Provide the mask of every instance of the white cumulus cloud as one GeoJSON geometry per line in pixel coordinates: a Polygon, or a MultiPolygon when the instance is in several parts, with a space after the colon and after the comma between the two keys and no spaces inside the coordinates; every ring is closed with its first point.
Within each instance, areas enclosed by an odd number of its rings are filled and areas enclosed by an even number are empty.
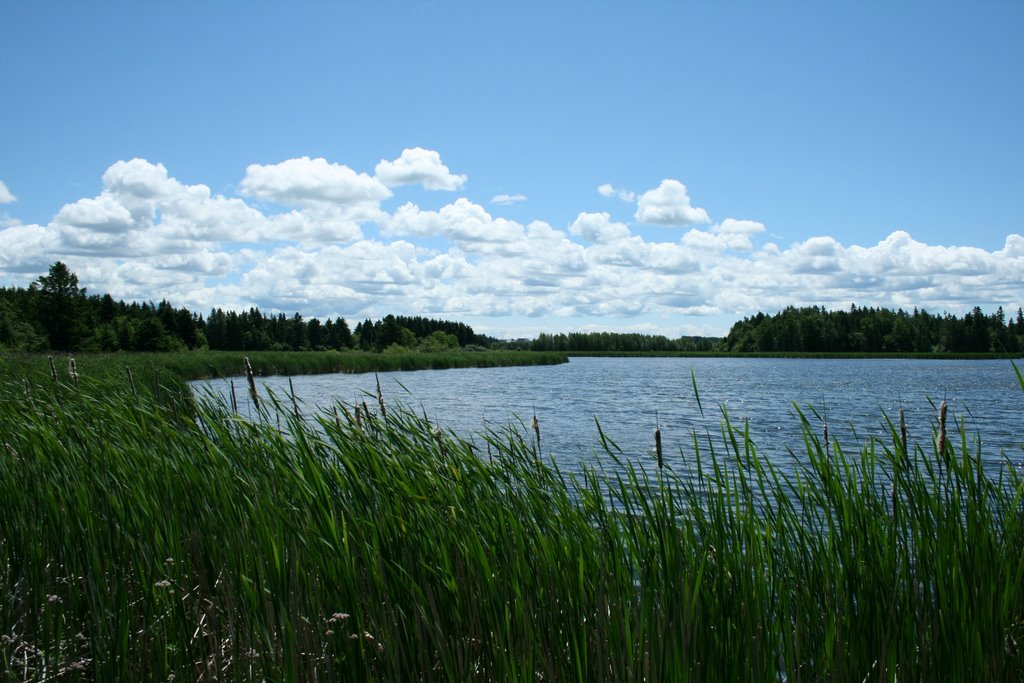
{"type": "Polygon", "coordinates": [[[0,179],[0,204],[12,203],[18,200],[10,191],[5,183],[0,179]]]}
{"type": "Polygon", "coordinates": [[[467,180],[467,176],[453,174],[441,161],[440,154],[435,151],[417,147],[404,149],[399,158],[393,161],[381,160],[374,169],[378,179],[389,187],[414,184],[420,184],[427,190],[455,190],[461,188],[467,180]]]}
{"type": "MultiPolygon", "coordinates": [[[[355,319],[401,313],[487,321],[494,329],[500,316],[531,317],[542,330],[553,331],[597,315],[605,328],[623,330],[657,320],[685,320],[684,316],[713,316],[723,321],[794,305],[914,307],[960,314],[976,305],[1014,311],[1024,298],[1024,237],[1011,233],[995,252],[967,245],[935,245],[916,240],[907,232],[895,231],[875,244],[858,245],[823,234],[786,246],[754,243],[766,230],[761,222],[728,218],[712,225],[703,209],[693,207],[682,183],[669,179],[640,199],[637,212],[653,225],[689,225],[674,241],[649,241],[611,212],[572,211],[576,218],[560,229],[540,219],[524,225],[463,197],[430,211],[408,201],[389,214],[380,205],[392,193],[381,179],[326,160],[295,159],[271,166],[250,165],[237,197],[214,194],[206,185],[181,183],[161,164],[135,158],[113,164],[103,175],[101,191],[62,206],[47,225],[0,223],[0,276],[8,283],[29,283],[58,258],[69,264],[89,291],[135,300],[167,300],[203,312],[214,306],[238,309],[258,304],[263,310],[355,319]],[[271,210],[256,199],[288,207],[271,210]]],[[[608,185],[610,197],[621,192],[608,185]]]]}
{"type": "Polygon", "coordinates": [[[510,220],[492,217],[483,207],[464,198],[460,198],[453,203],[445,206],[438,211],[425,211],[410,202],[400,207],[382,228],[386,234],[394,236],[419,236],[442,235],[457,241],[465,247],[477,243],[490,243],[511,242],[523,239],[525,233],[522,225],[510,220]]]}
{"type": "Polygon", "coordinates": [[[610,216],[607,212],[593,213],[584,213],[579,214],[570,227],[570,233],[581,237],[593,243],[609,243],[628,238],[630,234],[629,228],[625,224],[612,221],[610,216]]]}
{"type": "Polygon", "coordinates": [[[689,230],[682,238],[683,244],[696,249],[718,251],[730,250],[743,251],[751,251],[754,247],[751,236],[765,231],[765,226],[761,223],[754,221],[728,218],[707,231],[696,229],[689,230]]]}
{"type": "Polygon", "coordinates": [[[719,224],[713,227],[712,232],[719,234],[734,234],[751,235],[760,233],[766,230],[764,224],[756,221],[727,218],[719,224]]]}
{"type": "Polygon", "coordinates": [[[59,252],[59,239],[55,232],[43,226],[33,224],[25,225],[19,224],[0,230],[0,271],[15,274],[40,270],[45,271],[54,254],[59,252]]]}
{"type": "Polygon", "coordinates": [[[710,218],[703,208],[693,207],[685,185],[678,180],[664,179],[657,188],[645,192],[638,198],[638,206],[635,216],[640,223],[667,226],[685,226],[695,224],[710,223],[710,218]]]}
{"type": "Polygon", "coordinates": [[[321,202],[348,206],[363,205],[379,206],[379,202],[391,196],[390,190],[377,178],[364,173],[358,173],[345,165],[327,162],[324,158],[301,157],[270,165],[250,164],[240,185],[241,194],[286,205],[304,205],[321,202]]]}

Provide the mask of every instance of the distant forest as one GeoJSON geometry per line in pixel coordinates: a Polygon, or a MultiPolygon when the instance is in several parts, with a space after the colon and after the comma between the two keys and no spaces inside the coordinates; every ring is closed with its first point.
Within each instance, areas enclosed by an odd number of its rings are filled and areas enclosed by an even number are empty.
{"type": "Polygon", "coordinates": [[[948,314],[936,315],[915,308],[912,312],[851,306],[848,310],[829,311],[821,307],[790,307],[772,316],[759,313],[734,324],[721,349],[728,352],[843,352],[866,353],[1017,353],[1024,347],[1024,315],[1019,307],[1010,320],[1000,306],[994,314],[984,314],[978,306],[960,318],[948,314]]]}
{"type": "Polygon", "coordinates": [[[380,352],[391,350],[526,349],[541,351],[610,353],[657,352],[792,352],[912,353],[1019,352],[1024,348],[1024,315],[1019,307],[1009,321],[1002,308],[987,316],[977,307],[961,318],[945,314],[938,316],[916,308],[911,312],[851,306],[848,310],[830,311],[822,307],[788,308],[774,315],[757,314],[734,324],[726,338],[684,336],[674,340],[661,335],[597,332],[542,334],[532,340],[501,341],[478,333],[464,323],[413,316],[388,315],[377,321],[365,320],[351,328],[345,318],[305,319],[299,314],[265,314],[255,307],[242,312],[214,308],[207,317],[167,303],[129,303],[114,300],[109,294],[88,294],[68,267],[59,261],[27,288],[0,288],[0,351],[167,351],[201,349],[243,351],[270,350],[333,350],[356,349],[380,352]]]}
{"type": "Polygon", "coordinates": [[[533,351],[560,351],[631,353],[636,352],[710,352],[716,350],[722,342],[722,338],[685,336],[677,339],[670,339],[664,336],[628,333],[590,332],[586,333],[552,334],[542,333],[528,346],[533,351]]]}
{"type": "Polygon", "coordinates": [[[255,308],[240,312],[214,308],[206,318],[185,308],[175,308],[165,300],[156,304],[116,301],[108,294],[91,296],[79,285],[77,276],[60,261],[28,288],[0,288],[0,350],[29,351],[167,351],[201,349],[244,351],[267,350],[339,350],[355,348],[371,351],[383,351],[393,347],[430,351],[489,346],[494,340],[475,333],[467,324],[426,318],[389,315],[378,321],[364,320],[352,329],[344,318],[322,320],[295,315],[268,315],[255,308]]]}

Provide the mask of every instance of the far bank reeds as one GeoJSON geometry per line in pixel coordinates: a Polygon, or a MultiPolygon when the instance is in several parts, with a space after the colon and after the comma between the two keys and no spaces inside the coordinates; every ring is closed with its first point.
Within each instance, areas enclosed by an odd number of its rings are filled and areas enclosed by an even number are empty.
{"type": "Polygon", "coordinates": [[[0,680],[424,680],[460,681],[871,680],[1020,680],[1024,667],[1024,509],[1019,462],[988,469],[964,428],[906,447],[896,425],[886,441],[826,445],[808,421],[785,469],[761,456],[745,432],[723,417],[721,434],[697,434],[679,469],[657,460],[629,461],[606,439],[580,475],[563,473],[538,448],[538,435],[495,430],[467,440],[438,429],[426,419],[390,404],[386,413],[340,405],[307,421],[290,401],[262,395],[260,414],[244,420],[220,402],[200,398],[188,420],[122,376],[97,380],[79,360],[79,385],[65,378],[0,379],[0,673],[0,680]]]}

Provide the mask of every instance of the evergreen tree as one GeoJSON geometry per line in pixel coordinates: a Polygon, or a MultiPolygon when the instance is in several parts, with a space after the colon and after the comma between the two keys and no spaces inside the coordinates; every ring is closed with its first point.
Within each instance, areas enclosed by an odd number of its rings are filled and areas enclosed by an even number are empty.
{"type": "Polygon", "coordinates": [[[77,348],[89,333],[85,323],[84,308],[86,289],[79,287],[77,276],[63,263],[59,261],[51,266],[47,275],[39,277],[31,287],[36,296],[38,316],[47,334],[50,348],[60,351],[68,351],[77,348]]]}

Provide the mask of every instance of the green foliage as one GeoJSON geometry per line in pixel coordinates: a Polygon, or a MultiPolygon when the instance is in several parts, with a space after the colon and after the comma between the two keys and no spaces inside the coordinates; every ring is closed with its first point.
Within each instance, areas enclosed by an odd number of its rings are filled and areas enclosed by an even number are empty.
{"type": "Polygon", "coordinates": [[[449,351],[456,351],[459,347],[459,340],[455,335],[439,330],[437,330],[426,337],[419,343],[418,348],[422,352],[435,353],[449,351]]]}
{"type": "Polygon", "coordinates": [[[1024,636],[1024,485],[1017,467],[983,467],[980,447],[962,439],[905,448],[896,427],[886,441],[870,441],[849,452],[835,441],[823,442],[803,416],[804,438],[792,463],[772,463],[723,412],[720,437],[695,432],[692,450],[658,468],[654,459],[632,462],[603,437],[592,464],[574,476],[559,470],[518,430],[493,431],[463,440],[394,405],[384,413],[341,405],[324,412],[264,395],[261,411],[242,418],[217,401],[200,400],[190,416],[117,378],[30,375],[26,384],[7,366],[0,387],[0,680],[575,680],[1019,680],[1024,672],[1020,642],[1024,636]]]}
{"type": "Polygon", "coordinates": [[[355,332],[359,347],[365,350],[382,351],[396,346],[407,349],[418,348],[424,351],[438,351],[452,349],[467,345],[490,346],[494,345],[495,340],[474,333],[471,327],[462,323],[418,317],[387,315],[376,323],[370,320],[357,324],[355,332]],[[449,342],[455,340],[454,346],[449,342]]]}
{"type": "Polygon", "coordinates": [[[530,349],[537,351],[550,351],[600,353],[642,353],[707,352],[715,351],[721,342],[719,338],[686,336],[673,340],[661,335],[648,335],[633,333],[592,332],[586,333],[552,334],[542,333],[529,345],[530,349]]]}
{"type": "Polygon", "coordinates": [[[759,313],[734,324],[725,341],[723,349],[732,352],[781,352],[904,353],[1016,353],[1024,349],[1024,318],[1019,308],[1016,317],[1008,323],[1001,307],[992,315],[985,315],[978,306],[960,319],[948,314],[940,317],[915,308],[913,313],[851,306],[849,310],[829,311],[822,307],[787,308],[775,315],[769,316],[759,313]]]}
{"type": "Polygon", "coordinates": [[[58,261],[51,266],[47,275],[40,276],[31,289],[38,319],[47,333],[50,348],[65,351],[75,348],[85,334],[86,324],[84,318],[83,302],[85,298],[86,290],[78,286],[78,278],[63,263],[58,261]]]}
{"type": "Polygon", "coordinates": [[[468,344],[489,345],[493,340],[475,333],[466,324],[418,317],[388,316],[376,323],[368,320],[357,325],[355,337],[345,318],[305,320],[298,312],[289,317],[283,314],[267,315],[255,307],[241,312],[212,309],[207,319],[184,308],[176,309],[164,300],[157,304],[116,302],[109,294],[86,296],[86,289],[78,287],[78,278],[63,263],[58,262],[29,289],[0,289],[0,351],[39,351],[43,350],[103,352],[124,351],[143,352],[209,349],[231,351],[316,351],[353,349],[357,344],[364,350],[381,351],[394,345],[407,349],[442,351],[468,344]],[[436,332],[442,332],[450,336],[426,341],[436,332]],[[448,345],[449,337],[458,340],[455,347],[448,345]]]}

